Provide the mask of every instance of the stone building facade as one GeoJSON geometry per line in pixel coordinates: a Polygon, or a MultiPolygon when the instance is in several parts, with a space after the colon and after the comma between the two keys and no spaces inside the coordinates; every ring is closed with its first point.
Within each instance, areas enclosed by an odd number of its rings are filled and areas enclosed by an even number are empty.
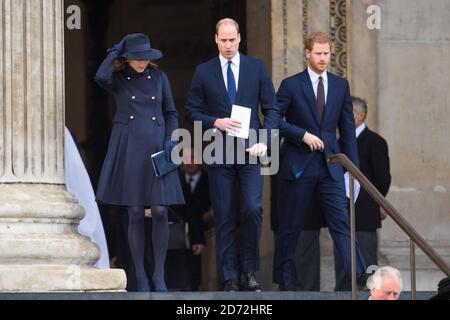
{"type": "MultiPolygon", "coordinates": [[[[263,59],[269,67],[276,89],[283,78],[304,70],[303,39],[307,34],[318,30],[330,32],[334,43],[331,71],[350,80],[352,94],[365,98],[369,104],[368,126],[386,138],[390,149],[392,184],[388,198],[400,212],[445,259],[450,263],[450,162],[450,77],[448,72],[450,61],[450,0],[257,0],[237,1],[203,0],[181,1],[94,1],[72,0],[1,0],[0,12],[0,178],[0,290],[122,290],[125,286],[124,274],[120,270],[100,271],[91,268],[98,256],[98,248],[75,232],[84,211],[64,188],[63,130],[65,121],[79,141],[85,142],[84,155],[89,159],[102,158],[101,154],[89,155],[90,150],[101,150],[94,138],[106,134],[112,111],[111,102],[94,89],[91,77],[106,49],[126,33],[139,31],[151,34],[152,44],[166,52],[166,59],[161,62],[171,81],[178,109],[182,118],[184,100],[195,65],[216,52],[213,41],[214,23],[219,18],[230,15],[238,18],[245,34],[243,48],[249,54],[263,59]],[[64,30],[65,8],[72,4],[79,5],[82,15],[82,30],[64,30]],[[84,276],[73,278],[72,269],[84,276]]],[[[409,240],[389,218],[379,232],[381,262],[399,267],[405,277],[405,288],[409,289],[409,240]]],[[[264,203],[265,211],[261,247],[261,278],[266,289],[270,289],[273,251],[273,237],[269,226],[270,188],[266,180],[264,203]]],[[[417,289],[434,291],[438,280],[445,276],[417,249],[417,289]]],[[[322,290],[333,290],[332,251],[327,232],[323,232],[322,290]]],[[[204,289],[216,289],[213,244],[211,240],[205,261],[204,289]]],[[[94,177],[99,164],[88,165],[94,177]]]]}

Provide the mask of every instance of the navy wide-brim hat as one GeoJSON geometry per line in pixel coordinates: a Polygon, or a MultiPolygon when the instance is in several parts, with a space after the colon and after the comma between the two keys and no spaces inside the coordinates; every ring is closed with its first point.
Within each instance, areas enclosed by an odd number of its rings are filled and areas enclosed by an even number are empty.
{"type": "Polygon", "coordinates": [[[121,55],[127,59],[127,61],[134,60],[144,61],[160,59],[163,55],[161,51],[151,47],[150,41],[147,35],[140,33],[130,34],[127,38],[125,45],[124,51],[125,52],[121,55]]]}

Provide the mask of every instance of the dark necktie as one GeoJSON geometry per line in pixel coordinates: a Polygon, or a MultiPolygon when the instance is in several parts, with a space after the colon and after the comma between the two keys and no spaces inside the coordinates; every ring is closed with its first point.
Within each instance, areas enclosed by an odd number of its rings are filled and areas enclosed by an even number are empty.
{"type": "Polygon", "coordinates": [[[191,175],[188,179],[188,183],[190,188],[191,193],[193,193],[194,189],[194,184],[193,186],[194,179],[191,175]]]}
{"type": "Polygon", "coordinates": [[[317,106],[320,120],[322,121],[323,117],[323,114],[325,106],[325,94],[323,82],[323,79],[320,75],[319,80],[317,94],[317,106]]]}
{"type": "Polygon", "coordinates": [[[232,73],[231,65],[232,61],[228,61],[227,76],[227,86],[228,94],[231,104],[233,104],[235,103],[236,93],[236,84],[233,72],[232,73]]]}

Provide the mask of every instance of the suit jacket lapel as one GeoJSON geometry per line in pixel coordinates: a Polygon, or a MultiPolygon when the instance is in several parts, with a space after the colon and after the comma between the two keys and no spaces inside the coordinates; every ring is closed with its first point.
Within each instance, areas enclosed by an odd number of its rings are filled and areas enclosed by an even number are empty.
{"type": "Polygon", "coordinates": [[[360,143],[362,145],[363,145],[365,140],[367,139],[369,132],[369,130],[367,126],[366,127],[360,134],[357,138],[358,148],[360,143]]]}
{"type": "Polygon", "coordinates": [[[240,93],[244,91],[243,87],[246,82],[247,84],[247,77],[248,73],[247,68],[247,63],[246,57],[242,54],[239,53],[240,55],[239,78],[237,91],[236,98],[236,105],[240,105],[239,101],[242,94],[240,93]]]}
{"type": "Polygon", "coordinates": [[[215,69],[214,73],[215,73],[217,83],[224,98],[230,107],[231,105],[231,103],[229,99],[224,80],[221,66],[219,57],[218,56],[215,60],[214,65],[215,63],[214,69],[215,69]]]}
{"type": "Polygon", "coordinates": [[[327,116],[330,114],[335,101],[336,95],[335,77],[328,72],[327,71],[328,85],[328,90],[325,108],[324,109],[323,122],[325,122],[327,116]]]}
{"type": "Polygon", "coordinates": [[[306,97],[310,108],[318,125],[320,126],[320,122],[319,115],[317,108],[317,104],[315,95],[311,80],[310,78],[307,70],[305,70],[300,76],[302,84],[302,88],[304,93],[306,97]]]}

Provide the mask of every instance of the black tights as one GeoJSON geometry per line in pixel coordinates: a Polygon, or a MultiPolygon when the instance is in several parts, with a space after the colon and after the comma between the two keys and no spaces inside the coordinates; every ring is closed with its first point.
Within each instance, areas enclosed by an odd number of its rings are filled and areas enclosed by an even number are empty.
{"type": "MultiPolygon", "coordinates": [[[[154,259],[154,270],[152,278],[154,286],[157,291],[165,291],[166,287],[164,279],[164,267],[168,245],[169,231],[167,208],[163,206],[151,206],[152,218],[152,243],[154,259]]],[[[128,227],[128,236],[129,244],[136,272],[137,288],[138,291],[150,291],[149,284],[145,271],[144,262],[145,239],[144,216],[145,208],[137,206],[135,207],[128,207],[129,224],[128,227]]]]}

